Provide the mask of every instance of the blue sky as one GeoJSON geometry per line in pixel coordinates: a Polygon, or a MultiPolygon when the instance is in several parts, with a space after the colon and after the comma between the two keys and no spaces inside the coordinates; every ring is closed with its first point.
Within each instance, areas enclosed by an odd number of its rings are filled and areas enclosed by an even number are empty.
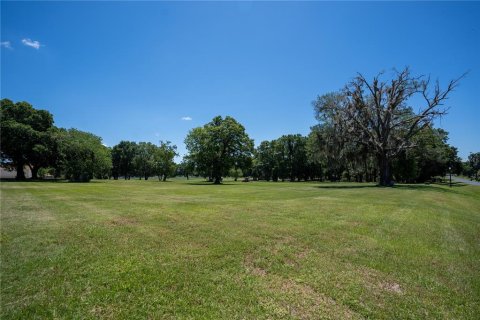
{"type": "Polygon", "coordinates": [[[37,108],[50,110],[57,126],[78,129],[95,133],[111,146],[122,140],[149,141],[169,140],[178,146],[180,153],[185,153],[183,140],[191,128],[203,125],[217,115],[231,115],[243,124],[256,143],[290,133],[307,134],[315,121],[311,103],[316,96],[339,89],[359,72],[371,77],[379,71],[410,66],[414,74],[428,74],[444,83],[469,71],[449,100],[450,113],[436,124],[450,132],[450,143],[459,148],[460,155],[465,158],[471,152],[480,151],[480,106],[477,98],[480,88],[480,3],[416,2],[393,3],[268,2],[31,2],[7,2],[1,1],[1,97],[30,102],[37,108]]]}

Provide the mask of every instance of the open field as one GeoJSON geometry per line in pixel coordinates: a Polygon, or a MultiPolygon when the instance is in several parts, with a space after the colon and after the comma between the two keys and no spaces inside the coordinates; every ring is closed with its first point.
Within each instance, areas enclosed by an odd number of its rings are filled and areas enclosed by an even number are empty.
{"type": "Polygon", "coordinates": [[[169,181],[96,181],[86,184],[55,182],[2,182],[1,190],[1,319],[47,318],[168,319],[249,319],[394,318],[477,319],[480,312],[480,187],[457,184],[453,187],[437,185],[404,185],[393,188],[379,188],[366,184],[231,182],[218,186],[183,180],[169,181]]]}

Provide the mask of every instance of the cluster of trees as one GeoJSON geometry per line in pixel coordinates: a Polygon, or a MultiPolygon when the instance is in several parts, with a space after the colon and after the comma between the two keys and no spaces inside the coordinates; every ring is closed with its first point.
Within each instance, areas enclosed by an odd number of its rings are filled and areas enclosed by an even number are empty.
{"type": "Polygon", "coordinates": [[[406,67],[403,71],[395,71],[391,79],[383,80],[383,74],[377,74],[370,83],[361,73],[339,91],[320,96],[313,102],[316,118],[319,122],[306,138],[300,135],[286,135],[271,141],[263,141],[254,151],[250,160],[251,144],[242,127],[237,136],[243,144],[227,158],[222,159],[223,151],[228,150],[230,140],[219,137],[220,131],[224,137],[228,136],[229,128],[215,129],[221,127],[222,119],[218,117],[204,127],[192,130],[185,142],[190,153],[185,159],[186,167],[194,168],[194,173],[214,179],[216,183],[229,172],[236,173],[239,167],[247,175],[266,180],[299,180],[318,179],[358,181],[377,181],[384,186],[392,185],[393,181],[410,182],[423,182],[435,176],[443,176],[448,171],[461,173],[462,165],[455,148],[447,144],[448,132],[433,127],[433,121],[447,112],[442,105],[457,85],[460,78],[449,82],[443,90],[437,81],[433,85],[428,77],[413,76],[406,67]]]}
{"type": "MultiPolygon", "coordinates": [[[[396,71],[391,79],[383,80],[383,74],[377,74],[370,83],[362,74],[358,75],[340,91],[318,97],[314,104],[316,116],[319,121],[319,129],[333,133],[337,150],[333,153],[337,156],[348,157],[349,154],[363,154],[363,158],[373,158],[378,175],[380,185],[390,185],[392,182],[395,165],[408,159],[413,159],[416,165],[421,165],[415,157],[430,139],[431,144],[446,143],[446,137],[445,132],[434,132],[433,125],[433,120],[445,114],[447,110],[442,105],[458,84],[459,79],[450,81],[444,90],[440,86],[437,80],[433,85],[429,78],[421,76],[412,76],[407,67],[402,71],[396,71]],[[412,104],[416,105],[415,109],[412,104]]],[[[414,166],[409,164],[402,174],[397,174],[397,180],[408,180],[412,175],[406,175],[407,171],[415,170],[414,166]]],[[[455,160],[453,154],[446,162],[455,160]]],[[[450,150],[456,154],[455,149],[450,150]]]]}
{"type": "Polygon", "coordinates": [[[174,159],[177,154],[175,145],[168,141],[160,141],[159,147],[149,142],[140,142],[138,143],[130,141],[122,141],[111,149],[112,163],[111,175],[116,180],[122,175],[126,180],[134,176],[147,180],[152,176],[158,176],[159,180],[166,181],[167,177],[175,175],[176,166],[174,159]]]}
{"type": "Polygon", "coordinates": [[[37,179],[39,170],[48,168],[55,177],[62,175],[73,181],[87,181],[95,177],[100,177],[111,168],[110,152],[102,143],[101,138],[89,133],[73,129],[68,130],[55,127],[53,117],[48,111],[34,109],[28,102],[19,102],[15,103],[7,99],[1,99],[1,166],[8,168],[16,169],[17,179],[21,180],[25,179],[24,170],[25,165],[30,168],[33,179],[37,179]]]}
{"type": "Polygon", "coordinates": [[[19,102],[15,103],[8,99],[1,99],[1,165],[6,168],[15,169],[19,180],[25,180],[24,167],[28,166],[32,174],[32,179],[38,179],[40,170],[56,177],[64,177],[72,181],[82,182],[89,181],[93,178],[104,179],[112,176],[116,179],[121,175],[128,179],[132,175],[139,175],[147,178],[152,175],[157,175],[164,180],[168,176],[173,174],[175,164],[173,160],[176,154],[176,147],[167,142],[160,142],[160,147],[143,141],[138,144],[133,142],[123,141],[111,149],[102,144],[102,139],[93,134],[75,129],[66,129],[55,127],[53,117],[48,111],[35,109],[28,102],[19,102]]]}
{"type": "MultiPolygon", "coordinates": [[[[356,145],[348,141],[343,141],[332,127],[318,125],[311,128],[309,136],[293,135],[285,135],[275,140],[262,142],[255,150],[251,175],[255,178],[270,181],[287,180],[291,181],[300,180],[316,180],[370,182],[376,181],[379,173],[375,155],[362,145],[356,145]]],[[[435,176],[444,176],[452,166],[452,172],[461,173],[462,165],[457,153],[457,149],[447,144],[447,134],[444,130],[428,128],[419,133],[414,139],[416,147],[403,152],[391,164],[391,173],[395,181],[404,182],[422,182],[430,179],[435,176]]]]}
{"type": "Polygon", "coordinates": [[[478,181],[480,180],[480,152],[476,152],[478,153],[471,153],[468,158],[468,160],[464,162],[462,168],[462,172],[464,175],[469,177],[478,181]]]}
{"type": "Polygon", "coordinates": [[[318,178],[322,175],[319,171],[320,167],[315,164],[309,156],[308,151],[308,138],[298,134],[291,134],[289,135],[284,135],[275,140],[269,141],[262,141],[259,146],[255,149],[253,164],[251,172],[254,178],[269,181],[288,180],[292,181],[314,179],[318,178]]]}
{"type": "Polygon", "coordinates": [[[34,179],[38,177],[39,168],[48,168],[56,176],[63,176],[73,181],[88,181],[93,178],[142,177],[146,180],[153,175],[164,181],[174,174],[203,176],[213,183],[220,184],[224,176],[246,176],[269,181],[287,180],[376,181],[385,186],[391,185],[392,181],[407,182],[423,182],[435,176],[443,176],[448,172],[465,174],[478,179],[480,168],[480,153],[471,154],[465,164],[459,159],[456,148],[448,144],[448,133],[441,129],[434,128],[433,121],[447,112],[443,104],[460,79],[450,81],[443,90],[437,82],[432,84],[429,78],[412,76],[407,68],[401,71],[395,71],[391,79],[384,79],[384,74],[377,74],[370,83],[361,73],[339,91],[318,96],[313,105],[318,124],[312,127],[308,137],[297,134],[284,135],[272,141],[263,141],[255,148],[244,127],[233,118],[217,116],[203,126],[192,129],[186,137],[185,142],[188,153],[180,164],[175,165],[176,147],[169,142],[160,141],[158,146],[148,142],[122,141],[112,148],[104,146],[100,137],[74,129],[67,130],[53,126],[53,117],[48,111],[35,109],[26,102],[14,103],[6,98],[1,101],[1,156],[2,166],[17,169],[17,179],[24,179],[23,166],[29,166],[34,179]]]}

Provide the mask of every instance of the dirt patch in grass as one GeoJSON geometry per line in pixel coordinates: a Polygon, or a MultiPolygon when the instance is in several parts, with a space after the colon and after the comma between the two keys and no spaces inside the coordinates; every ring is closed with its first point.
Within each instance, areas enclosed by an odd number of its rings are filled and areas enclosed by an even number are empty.
{"type": "Polygon", "coordinates": [[[117,217],[113,219],[108,221],[108,224],[114,226],[123,226],[134,225],[138,223],[138,220],[133,218],[123,217],[117,217]]]}
{"type": "Polygon", "coordinates": [[[244,260],[244,265],[248,272],[256,276],[264,277],[267,273],[265,269],[259,267],[254,265],[253,255],[251,254],[247,254],[244,260]]]}
{"type": "Polygon", "coordinates": [[[403,294],[403,290],[399,284],[394,282],[383,282],[379,284],[379,287],[384,290],[387,291],[399,294],[403,294]]]}
{"type": "MultiPolygon", "coordinates": [[[[248,273],[258,278],[261,286],[268,294],[260,299],[260,304],[277,318],[292,317],[300,319],[321,319],[325,318],[334,319],[359,319],[361,317],[346,306],[337,302],[333,299],[318,291],[306,284],[290,279],[284,278],[256,265],[253,254],[246,254],[244,261],[244,266],[248,273]]],[[[305,256],[307,251],[299,253],[301,256],[305,256]]]]}
{"type": "Polygon", "coordinates": [[[295,254],[295,258],[301,260],[305,259],[312,251],[313,250],[311,250],[305,249],[307,250],[302,250],[298,252],[295,254]]]}
{"type": "Polygon", "coordinates": [[[397,294],[403,294],[404,290],[398,282],[393,279],[388,275],[377,270],[369,268],[361,268],[357,270],[361,276],[364,286],[368,288],[377,295],[383,295],[385,292],[397,294]]]}
{"type": "Polygon", "coordinates": [[[115,308],[112,306],[106,305],[108,306],[101,306],[95,305],[90,311],[90,312],[94,317],[98,318],[109,319],[113,319],[115,314],[115,308]]]}

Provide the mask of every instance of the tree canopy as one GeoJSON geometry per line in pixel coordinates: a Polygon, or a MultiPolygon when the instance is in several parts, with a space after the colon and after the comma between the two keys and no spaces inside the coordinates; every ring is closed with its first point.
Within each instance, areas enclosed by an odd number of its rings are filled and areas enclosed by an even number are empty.
{"type": "Polygon", "coordinates": [[[66,178],[75,182],[87,182],[95,177],[103,178],[109,175],[111,168],[111,157],[108,148],[103,145],[101,138],[90,133],[72,129],[67,130],[63,129],[58,129],[54,134],[56,140],[59,146],[60,168],[64,173],[66,178]]]}
{"type": "Polygon", "coordinates": [[[296,134],[286,134],[269,141],[262,141],[254,150],[254,144],[246,132],[244,126],[231,117],[217,116],[203,126],[191,129],[184,141],[189,154],[183,156],[183,162],[177,166],[174,160],[177,155],[177,147],[168,141],[160,141],[158,145],[148,142],[121,141],[111,148],[104,146],[100,137],[80,130],[55,128],[52,114],[45,110],[38,110],[26,102],[13,102],[7,99],[1,100],[1,166],[17,169],[17,179],[25,179],[23,167],[29,166],[35,179],[40,168],[74,181],[88,181],[93,178],[125,178],[138,177],[146,180],[155,175],[163,181],[174,174],[203,176],[218,185],[226,175],[236,178],[242,175],[259,179],[278,181],[320,180],[341,181],[376,181],[383,186],[391,185],[392,180],[403,182],[422,182],[437,176],[445,175],[447,171],[478,177],[480,170],[479,153],[472,153],[467,161],[462,164],[456,148],[448,144],[448,132],[434,127],[434,120],[447,112],[444,103],[458,84],[459,79],[450,81],[443,90],[437,82],[432,83],[429,77],[412,76],[409,68],[394,72],[390,79],[380,72],[369,81],[360,73],[340,91],[318,96],[313,105],[318,124],[313,126],[307,136],[296,134]]]}
{"type": "Polygon", "coordinates": [[[1,153],[2,165],[12,167],[16,169],[18,180],[25,180],[24,169],[25,166],[30,166],[33,178],[37,178],[38,169],[43,166],[47,166],[55,162],[55,155],[50,133],[53,126],[53,117],[47,110],[37,110],[30,104],[26,102],[20,102],[14,103],[8,99],[1,99],[1,153]]]}
{"type": "Polygon", "coordinates": [[[218,116],[204,126],[195,128],[190,131],[185,140],[186,147],[190,154],[189,157],[195,164],[197,171],[205,176],[210,178],[215,184],[221,183],[222,178],[228,174],[229,169],[242,163],[245,159],[250,157],[253,151],[253,142],[246,133],[244,127],[233,118],[229,116],[224,117],[218,116]]]}
{"type": "Polygon", "coordinates": [[[438,81],[432,85],[430,78],[422,76],[411,76],[410,69],[406,68],[402,71],[396,71],[391,79],[383,80],[383,73],[378,74],[370,82],[360,73],[340,92],[318,97],[314,104],[318,119],[338,131],[343,140],[353,142],[357,145],[364,145],[374,154],[379,172],[379,185],[390,185],[392,180],[391,163],[402,152],[415,146],[413,137],[427,127],[432,127],[434,119],[445,114],[447,110],[442,106],[452,91],[457,86],[459,79],[450,81],[445,89],[441,88],[438,81]]]}

